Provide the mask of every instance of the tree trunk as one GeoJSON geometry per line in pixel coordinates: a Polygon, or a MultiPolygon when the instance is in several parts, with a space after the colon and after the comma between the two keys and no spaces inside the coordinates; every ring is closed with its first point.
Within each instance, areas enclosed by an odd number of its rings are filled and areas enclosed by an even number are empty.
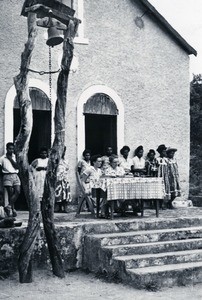
{"type": "Polygon", "coordinates": [[[16,158],[19,165],[19,172],[24,192],[29,208],[29,215],[28,226],[26,230],[25,236],[20,249],[18,264],[20,282],[25,283],[32,282],[32,261],[31,259],[36,239],[38,235],[40,227],[40,219],[39,200],[36,189],[34,180],[29,166],[28,157],[29,144],[32,128],[33,121],[32,114],[32,106],[29,94],[28,81],[28,69],[30,64],[32,52],[34,48],[37,33],[36,26],[36,13],[28,13],[28,40],[25,46],[25,48],[21,56],[21,63],[20,72],[14,79],[20,109],[21,119],[21,124],[19,133],[17,137],[15,148],[16,148],[16,158]]]}
{"type": "Polygon", "coordinates": [[[75,36],[78,26],[79,20],[70,20],[68,28],[65,32],[64,40],[63,45],[63,54],[62,61],[61,70],[58,77],[57,86],[57,98],[55,110],[55,137],[53,145],[51,151],[49,159],[45,183],[44,193],[42,203],[42,213],[44,228],[45,233],[48,245],[50,257],[52,265],[54,275],[62,278],[65,276],[63,267],[62,258],[60,253],[59,246],[54,224],[54,211],[55,193],[56,175],[58,164],[60,160],[64,150],[65,130],[65,118],[67,95],[68,78],[70,69],[71,62],[73,57],[73,49],[74,51],[73,39],[75,36]]]}

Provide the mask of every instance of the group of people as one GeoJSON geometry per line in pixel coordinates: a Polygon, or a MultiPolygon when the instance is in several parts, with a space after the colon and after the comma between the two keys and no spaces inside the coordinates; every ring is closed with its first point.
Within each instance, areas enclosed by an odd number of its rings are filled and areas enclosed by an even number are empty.
{"type": "MultiPolygon", "coordinates": [[[[2,182],[4,190],[7,192],[8,204],[9,205],[5,205],[4,195],[1,195],[1,201],[0,206],[4,206],[5,217],[16,217],[17,213],[14,207],[14,205],[20,194],[21,190],[21,183],[20,179],[18,175],[19,171],[19,167],[16,161],[15,152],[15,148],[13,143],[9,142],[6,146],[6,154],[0,158],[0,172],[2,176],[2,182]]],[[[55,192],[55,212],[67,212],[67,205],[71,200],[70,187],[68,179],[68,173],[69,167],[67,161],[65,160],[65,156],[66,146],[57,168],[57,176],[55,192]]],[[[30,165],[30,169],[32,173],[35,183],[36,189],[38,193],[39,200],[41,201],[43,196],[45,180],[48,163],[48,150],[46,147],[42,147],[39,154],[39,158],[35,159],[30,165]]]]}
{"type": "Polygon", "coordinates": [[[129,158],[130,148],[124,145],[120,151],[120,156],[113,154],[113,150],[110,146],[106,148],[106,152],[104,156],[98,154],[91,156],[91,151],[87,149],[83,151],[83,159],[78,162],[77,169],[80,175],[81,181],[87,194],[91,194],[91,188],[102,175],[106,176],[115,177],[125,176],[126,175],[138,177],[162,177],[165,187],[165,198],[162,204],[162,208],[172,208],[172,201],[178,196],[180,196],[180,192],[179,175],[177,162],[174,156],[177,149],[175,148],[167,147],[163,144],[160,144],[156,150],[150,149],[145,158],[143,157],[144,153],[144,148],[140,145],[135,149],[133,158],[129,158]],[[156,157],[156,151],[157,151],[160,156],[156,157]]]}
{"type": "MultiPolygon", "coordinates": [[[[113,177],[121,177],[125,175],[139,177],[162,177],[165,187],[165,198],[163,202],[163,207],[168,208],[172,208],[172,202],[175,198],[180,195],[179,175],[177,162],[174,156],[177,149],[168,147],[162,144],[155,150],[151,148],[144,159],[144,151],[143,146],[139,146],[135,149],[133,158],[129,158],[130,148],[124,145],[120,151],[120,156],[114,154],[111,146],[107,146],[105,155],[95,155],[91,156],[91,151],[87,149],[83,151],[83,158],[78,162],[77,169],[86,194],[91,194],[92,186],[99,181],[102,175],[113,177]],[[156,158],[156,150],[160,154],[156,158]]],[[[8,195],[8,205],[4,207],[6,215],[14,217],[17,215],[14,204],[20,194],[21,184],[18,174],[19,168],[15,158],[15,149],[13,143],[7,143],[6,148],[6,154],[0,158],[0,171],[3,176],[3,186],[8,195]]],[[[66,146],[57,169],[57,177],[55,193],[55,212],[62,211],[67,212],[67,205],[71,200],[70,187],[68,177],[69,166],[65,158],[66,146]]],[[[43,195],[45,179],[48,162],[48,148],[42,147],[39,154],[39,158],[35,159],[30,166],[38,193],[39,198],[42,199],[43,195]]]]}
{"type": "MultiPolygon", "coordinates": [[[[70,183],[69,185],[68,174],[69,166],[67,160],[65,159],[66,147],[64,147],[64,150],[61,158],[57,168],[57,175],[55,193],[55,204],[54,211],[57,212],[67,212],[67,206],[70,201],[71,203],[70,183]]],[[[44,190],[44,186],[46,173],[48,162],[48,150],[45,146],[40,149],[39,157],[32,162],[30,166],[33,173],[34,178],[36,186],[38,190],[40,200],[42,200],[44,190]]]]}

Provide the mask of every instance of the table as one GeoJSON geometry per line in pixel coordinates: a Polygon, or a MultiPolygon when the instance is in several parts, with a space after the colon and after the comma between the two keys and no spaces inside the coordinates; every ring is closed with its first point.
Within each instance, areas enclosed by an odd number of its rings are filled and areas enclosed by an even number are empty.
{"type": "Polygon", "coordinates": [[[107,201],[122,200],[140,200],[141,204],[141,217],[144,213],[144,201],[153,200],[155,204],[156,212],[156,217],[160,216],[159,215],[159,200],[163,200],[165,195],[165,190],[164,183],[162,178],[150,177],[133,177],[129,178],[125,177],[110,178],[106,177],[106,178],[102,177],[95,187],[93,188],[97,190],[96,195],[98,207],[99,210],[99,200],[101,196],[101,190],[106,192],[106,197],[107,201]]]}

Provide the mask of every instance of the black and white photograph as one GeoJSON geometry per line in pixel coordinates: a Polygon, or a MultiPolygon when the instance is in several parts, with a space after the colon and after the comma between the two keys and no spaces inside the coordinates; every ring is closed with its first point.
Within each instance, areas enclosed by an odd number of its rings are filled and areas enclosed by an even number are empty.
{"type": "Polygon", "coordinates": [[[144,300],[202,300],[202,0],[0,0],[0,300],[144,300]]]}

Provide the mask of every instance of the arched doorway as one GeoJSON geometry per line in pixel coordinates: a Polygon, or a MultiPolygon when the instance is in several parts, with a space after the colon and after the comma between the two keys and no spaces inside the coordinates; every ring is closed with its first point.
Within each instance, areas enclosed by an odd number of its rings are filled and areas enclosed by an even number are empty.
{"type": "Polygon", "coordinates": [[[83,109],[85,117],[85,148],[90,149],[93,155],[99,153],[103,155],[105,154],[105,150],[107,146],[111,146],[116,154],[117,152],[117,119],[118,111],[115,102],[107,95],[103,93],[97,93],[89,98],[85,104],[83,109]]]}
{"type": "MultiPolygon", "coordinates": [[[[33,115],[33,125],[29,145],[28,159],[30,164],[35,158],[37,158],[39,154],[40,148],[44,146],[50,149],[51,145],[51,104],[49,99],[47,95],[41,90],[35,87],[30,87],[29,90],[32,103],[33,115]]],[[[16,96],[14,100],[13,111],[13,137],[15,141],[15,137],[16,138],[20,128],[21,119],[20,118],[20,110],[18,101],[16,96]]],[[[23,189],[21,189],[21,193],[19,197],[16,202],[15,207],[18,209],[28,209],[23,189]]]]}
{"type": "MultiPolygon", "coordinates": [[[[13,137],[14,131],[14,115],[13,117],[14,109],[14,103],[16,95],[16,90],[14,84],[9,90],[6,96],[5,103],[4,118],[5,118],[4,139],[4,149],[6,145],[6,143],[14,141],[14,135],[13,137]]],[[[30,78],[29,81],[29,86],[30,90],[33,89],[31,88],[40,90],[43,94],[48,95],[50,90],[49,85],[42,81],[37,79],[30,78]]],[[[51,140],[53,143],[54,133],[54,127],[53,125],[54,121],[54,117],[56,98],[56,94],[53,88],[52,87],[51,105],[52,109],[51,130],[51,140]]]]}
{"type": "MultiPolygon", "coordinates": [[[[102,130],[106,142],[103,142],[104,144],[109,142],[113,143],[114,152],[120,153],[118,152],[124,144],[124,107],[121,99],[117,93],[112,89],[104,85],[92,85],[82,92],[80,96],[78,101],[77,112],[77,157],[79,160],[82,155],[83,150],[88,146],[90,142],[89,140],[94,140],[91,146],[96,150],[92,150],[98,153],[98,148],[96,145],[100,139],[105,140],[99,136],[96,132],[101,132],[102,130]],[[106,126],[100,130],[99,128],[95,130],[95,126],[99,126],[106,126]]],[[[99,145],[99,152],[102,152],[104,147],[99,145]]]]}
{"type": "MultiPolygon", "coordinates": [[[[28,158],[30,163],[36,158],[38,157],[40,148],[44,146],[50,149],[51,145],[51,104],[49,99],[45,93],[39,89],[35,87],[29,88],[30,93],[30,97],[32,101],[33,115],[33,126],[29,146],[28,158]]],[[[20,125],[20,111],[18,102],[15,96],[13,111],[14,123],[13,129],[13,133],[14,141],[19,131],[20,125]]]]}
{"type": "MultiPolygon", "coordinates": [[[[34,78],[30,78],[29,83],[30,96],[31,96],[33,108],[33,123],[34,121],[33,131],[30,143],[29,159],[30,163],[34,158],[38,156],[38,152],[41,144],[50,147],[52,141],[54,137],[54,130],[53,121],[55,109],[56,98],[56,94],[53,88],[52,91],[52,95],[51,104],[48,97],[49,93],[49,85],[42,81],[34,78]],[[44,132],[48,132],[49,133],[45,136],[44,132]]],[[[14,141],[19,129],[20,124],[19,113],[19,108],[18,104],[16,100],[16,90],[14,84],[9,90],[6,96],[5,103],[5,117],[4,140],[4,148],[6,145],[6,143],[14,141]]],[[[22,192],[16,204],[16,208],[25,209],[27,208],[26,201],[22,192]]]]}

